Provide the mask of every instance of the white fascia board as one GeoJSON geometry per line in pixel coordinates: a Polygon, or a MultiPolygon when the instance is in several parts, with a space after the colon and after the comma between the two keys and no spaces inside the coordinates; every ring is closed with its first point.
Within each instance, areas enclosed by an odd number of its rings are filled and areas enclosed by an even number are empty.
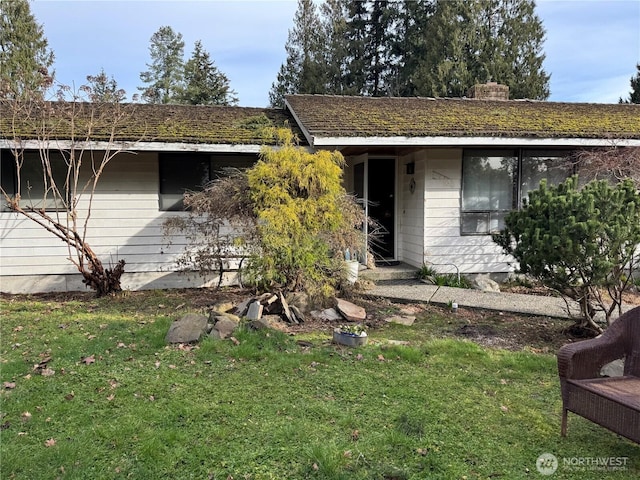
{"type": "Polygon", "coordinates": [[[502,146],[561,147],[605,147],[609,146],[630,147],[640,147],[640,139],[585,138],[550,138],[486,137],[455,137],[435,136],[433,137],[313,137],[313,144],[316,148],[329,147],[340,148],[352,146],[363,146],[378,147],[385,146],[408,147],[462,147],[485,146],[489,147],[502,146]]]}
{"type": "Polygon", "coordinates": [[[16,148],[27,150],[37,150],[45,148],[54,149],[69,149],[72,145],[75,149],[98,150],[108,150],[113,151],[117,150],[128,151],[177,152],[176,151],[194,152],[217,153],[260,153],[262,146],[258,145],[234,144],[202,144],[180,143],[150,142],[73,142],[62,140],[51,140],[47,141],[35,140],[28,140],[16,142],[12,140],[4,139],[0,139],[0,148],[5,148],[9,149],[16,148]]]}

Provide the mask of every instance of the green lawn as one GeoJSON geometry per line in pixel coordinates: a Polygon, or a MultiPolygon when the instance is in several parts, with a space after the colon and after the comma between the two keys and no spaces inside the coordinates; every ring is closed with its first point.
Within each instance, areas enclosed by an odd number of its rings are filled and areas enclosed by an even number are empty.
{"type": "Polygon", "coordinates": [[[137,295],[56,303],[36,297],[27,299],[4,296],[0,301],[1,331],[1,398],[0,479],[159,479],[502,479],[537,478],[624,479],[640,477],[640,447],[572,414],[566,440],[559,436],[561,403],[554,355],[489,349],[469,342],[423,333],[432,330],[429,316],[421,317],[413,327],[392,326],[370,331],[370,345],[353,350],[330,344],[328,334],[322,332],[293,337],[276,332],[239,332],[236,342],[207,340],[194,347],[165,346],[164,338],[171,322],[191,309],[178,295],[157,291],[137,295]],[[543,452],[555,455],[560,463],[556,473],[544,478],[536,468],[536,461],[543,452]],[[595,459],[612,457],[625,463],[625,471],[602,470],[585,465],[595,459]],[[388,340],[412,340],[408,346],[390,346],[388,340]],[[300,338],[314,344],[311,348],[297,345],[300,338]]]}

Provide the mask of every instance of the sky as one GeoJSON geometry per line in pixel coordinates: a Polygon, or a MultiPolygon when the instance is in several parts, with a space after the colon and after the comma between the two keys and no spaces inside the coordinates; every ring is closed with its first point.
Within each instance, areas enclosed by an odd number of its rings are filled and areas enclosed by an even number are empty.
{"type": "MultiPolygon", "coordinates": [[[[280,68],[286,59],[285,45],[297,6],[296,0],[201,0],[197,1],[161,0],[34,0],[31,4],[32,13],[42,26],[50,47],[54,52],[56,77],[59,82],[76,88],[85,83],[87,75],[95,75],[103,69],[131,97],[143,84],[139,77],[150,62],[149,47],[151,35],[164,25],[183,35],[186,61],[191,55],[195,41],[200,40],[220,71],[229,77],[231,88],[236,91],[241,107],[267,107],[269,101],[268,94],[280,68]]],[[[550,102],[617,103],[620,97],[627,98],[631,90],[630,79],[637,73],[636,64],[640,62],[640,0],[538,0],[536,10],[547,33],[543,51],[546,56],[543,67],[550,76],[550,102]]]]}

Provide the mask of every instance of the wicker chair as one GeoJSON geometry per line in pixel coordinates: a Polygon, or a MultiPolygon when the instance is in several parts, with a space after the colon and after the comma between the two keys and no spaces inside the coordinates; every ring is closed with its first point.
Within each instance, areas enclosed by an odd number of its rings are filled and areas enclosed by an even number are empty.
{"type": "Polygon", "coordinates": [[[640,444],[640,306],[621,315],[600,337],[562,346],[558,354],[558,366],[563,404],[561,435],[566,436],[568,410],[579,415],[635,442],[640,444]],[[600,377],[600,370],[607,363],[620,358],[625,360],[623,377],[600,377]]]}

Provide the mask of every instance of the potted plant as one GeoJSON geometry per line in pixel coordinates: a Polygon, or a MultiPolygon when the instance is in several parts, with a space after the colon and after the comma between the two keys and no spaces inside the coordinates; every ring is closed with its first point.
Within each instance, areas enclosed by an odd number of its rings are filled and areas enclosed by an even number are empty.
{"type": "Polygon", "coordinates": [[[361,324],[347,324],[334,328],[333,337],[334,342],[340,344],[348,346],[357,346],[366,345],[368,338],[365,326],[361,324]]]}

